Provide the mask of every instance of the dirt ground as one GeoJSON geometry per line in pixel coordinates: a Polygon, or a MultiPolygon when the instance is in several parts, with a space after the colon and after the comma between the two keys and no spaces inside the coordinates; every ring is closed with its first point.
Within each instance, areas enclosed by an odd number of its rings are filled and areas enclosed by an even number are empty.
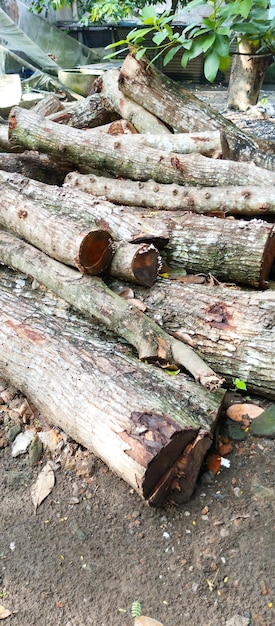
{"type": "MultiPolygon", "coordinates": [[[[132,626],[131,606],[134,600],[140,601],[143,614],[160,621],[165,626],[275,626],[275,509],[274,462],[275,440],[254,438],[249,434],[246,441],[235,441],[230,468],[222,468],[210,484],[200,479],[191,501],[180,507],[169,505],[160,510],[150,509],[128,485],[119,479],[100,461],[72,442],[68,442],[67,462],[56,471],[56,485],[34,515],[30,489],[46,460],[46,452],[36,466],[29,466],[27,454],[12,458],[10,445],[0,450],[0,491],[1,495],[0,532],[0,604],[12,612],[2,623],[16,626],[132,626]]],[[[5,417],[0,407],[0,430],[5,417]]],[[[206,98],[213,99],[212,92],[206,98]]]]}

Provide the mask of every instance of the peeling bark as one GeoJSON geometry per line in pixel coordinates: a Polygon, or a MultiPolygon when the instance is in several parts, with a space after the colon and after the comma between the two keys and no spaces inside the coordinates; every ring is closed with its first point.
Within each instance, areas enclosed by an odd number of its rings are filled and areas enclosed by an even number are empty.
{"type": "Polygon", "coordinates": [[[174,211],[158,213],[130,207],[117,206],[102,199],[93,198],[84,193],[68,188],[63,189],[24,179],[18,175],[6,177],[20,192],[20,199],[23,194],[30,198],[38,200],[47,205],[55,205],[56,209],[76,216],[79,210],[80,215],[91,216],[92,221],[108,231],[116,242],[153,243],[158,247],[165,245],[163,252],[166,256],[169,265],[182,267],[192,273],[201,272],[206,274],[211,273],[222,280],[255,286],[266,287],[275,254],[275,230],[273,225],[259,220],[248,221],[213,218],[206,216],[174,211]]]}
{"type": "MultiPolygon", "coordinates": [[[[175,280],[160,279],[149,291],[139,287],[134,288],[135,297],[141,299],[146,308],[146,313],[172,335],[182,340],[199,352],[215,371],[225,378],[227,383],[231,386],[233,378],[239,378],[245,381],[249,392],[275,400],[275,291],[260,292],[250,291],[241,291],[223,286],[214,286],[190,284],[184,284],[175,280]]],[[[114,280],[108,283],[115,291],[121,287],[121,282],[114,280]]]]}
{"type": "Polygon", "coordinates": [[[140,359],[166,366],[176,364],[185,368],[196,380],[209,389],[217,389],[223,382],[195,353],[192,349],[167,334],[152,320],[117,295],[111,290],[97,277],[84,276],[74,270],[59,263],[33,247],[9,234],[0,231],[0,262],[33,277],[88,317],[95,318],[117,334],[125,339],[136,348],[140,359]]]}
{"type": "Polygon", "coordinates": [[[20,296],[14,294],[9,275],[9,287],[6,287],[2,269],[0,297],[0,352],[1,374],[24,393],[52,424],[62,429],[77,442],[91,450],[153,506],[160,506],[167,497],[173,495],[173,480],[181,479],[180,501],[186,501],[192,495],[197,477],[205,452],[210,444],[224,393],[221,389],[213,395],[199,387],[182,374],[172,381],[163,371],[151,368],[131,357],[127,348],[115,342],[112,336],[102,336],[94,326],[80,319],[75,324],[75,316],[66,311],[61,319],[48,314],[49,302],[43,307],[43,292],[37,293],[36,306],[32,306],[23,291],[20,296]],[[181,459],[190,446],[194,449],[196,472],[182,477],[178,466],[181,459]]]}

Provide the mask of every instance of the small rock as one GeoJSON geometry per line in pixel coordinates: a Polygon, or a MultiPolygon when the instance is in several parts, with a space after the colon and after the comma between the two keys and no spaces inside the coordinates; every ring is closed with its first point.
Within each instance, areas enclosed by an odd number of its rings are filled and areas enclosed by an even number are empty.
{"type": "Polygon", "coordinates": [[[24,433],[20,432],[17,436],[13,443],[12,448],[12,457],[15,457],[26,452],[35,434],[33,431],[25,431],[24,433]]]}
{"type": "Polygon", "coordinates": [[[29,459],[30,465],[34,465],[40,461],[43,451],[43,446],[42,442],[38,436],[39,435],[35,435],[35,436],[32,440],[29,449],[29,459]]]}
{"type": "Polygon", "coordinates": [[[249,626],[250,624],[250,618],[243,617],[237,614],[225,622],[225,626],[249,626]]]}
{"type": "Polygon", "coordinates": [[[253,420],[251,424],[251,431],[253,435],[260,437],[267,437],[273,439],[275,438],[275,404],[272,404],[260,415],[253,420]]]}
{"type": "Polygon", "coordinates": [[[252,482],[251,487],[251,491],[254,496],[255,497],[261,499],[266,499],[273,500],[275,497],[275,492],[274,488],[265,486],[260,484],[257,477],[255,477],[252,482]]]}
{"type": "Polygon", "coordinates": [[[13,442],[17,436],[21,431],[21,426],[18,424],[14,424],[14,425],[10,427],[6,434],[7,441],[10,443],[14,443],[13,442]]]}
{"type": "Polygon", "coordinates": [[[230,420],[227,421],[228,432],[230,439],[237,441],[243,441],[247,439],[248,433],[246,432],[242,429],[242,424],[233,422],[230,420]]]}
{"type": "Polygon", "coordinates": [[[241,403],[243,404],[238,403],[230,406],[226,412],[227,417],[236,422],[243,422],[244,417],[247,417],[252,420],[261,414],[264,410],[257,405],[249,403],[241,403]]]}

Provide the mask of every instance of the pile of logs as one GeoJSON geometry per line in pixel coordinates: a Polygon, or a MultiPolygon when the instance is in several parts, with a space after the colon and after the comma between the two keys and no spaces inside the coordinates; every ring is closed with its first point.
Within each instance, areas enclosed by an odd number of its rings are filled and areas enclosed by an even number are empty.
{"type": "Polygon", "coordinates": [[[49,421],[99,456],[152,506],[160,506],[167,497],[180,504],[191,497],[206,451],[210,446],[226,392],[235,377],[245,380],[249,392],[275,400],[275,292],[270,288],[275,256],[275,144],[252,137],[151,66],[129,54],[120,70],[107,70],[96,82],[91,96],[66,106],[51,94],[30,111],[15,106],[9,115],[9,129],[0,128],[0,188],[1,192],[0,219],[1,304],[0,345],[1,374],[25,393],[49,421]],[[69,304],[60,318],[47,308],[45,289],[17,290],[17,274],[7,268],[26,274],[69,304]]]}

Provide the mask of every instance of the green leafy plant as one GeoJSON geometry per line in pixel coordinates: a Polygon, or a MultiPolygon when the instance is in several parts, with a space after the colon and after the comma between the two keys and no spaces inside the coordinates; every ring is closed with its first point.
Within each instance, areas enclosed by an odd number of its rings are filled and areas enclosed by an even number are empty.
{"type": "Polygon", "coordinates": [[[234,388],[234,390],[237,390],[246,391],[247,389],[245,381],[242,381],[244,380],[238,378],[234,378],[232,382],[233,382],[234,388]]]}
{"type": "Polygon", "coordinates": [[[139,600],[136,600],[132,603],[131,612],[133,618],[138,617],[141,615],[141,604],[139,600]]]}
{"type": "MultiPolygon", "coordinates": [[[[112,48],[125,44],[134,50],[138,60],[149,53],[153,53],[152,63],[162,54],[164,67],[170,62],[178,51],[182,51],[181,62],[182,67],[186,67],[187,63],[200,55],[204,55],[204,74],[209,82],[213,82],[217,75],[218,71],[225,72],[229,67],[231,59],[230,52],[230,47],[242,37],[254,43],[257,48],[257,53],[275,54],[275,18],[271,20],[267,18],[269,0],[259,0],[256,4],[251,0],[238,0],[234,2],[219,0],[193,0],[184,7],[181,15],[184,19],[184,12],[208,6],[208,17],[203,17],[183,28],[182,32],[176,32],[171,23],[176,19],[176,15],[166,11],[159,16],[155,7],[151,5],[143,8],[141,14],[142,27],[132,29],[126,38],[107,47],[112,48]],[[150,40],[150,45],[145,44],[145,38],[150,40]]],[[[108,58],[115,56],[117,52],[108,54],[108,58]]]]}

